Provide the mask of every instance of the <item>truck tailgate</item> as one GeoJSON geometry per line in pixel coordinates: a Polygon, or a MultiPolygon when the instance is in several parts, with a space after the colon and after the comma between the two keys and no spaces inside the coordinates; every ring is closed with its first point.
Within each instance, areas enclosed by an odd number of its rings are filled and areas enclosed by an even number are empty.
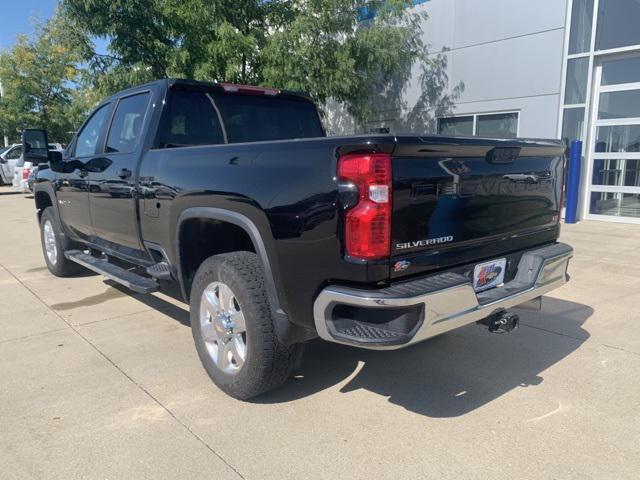
{"type": "Polygon", "coordinates": [[[558,141],[508,141],[481,139],[440,139],[433,137],[411,140],[400,138],[392,159],[393,181],[393,209],[391,255],[391,277],[395,278],[507,255],[511,252],[553,241],[557,238],[564,173],[564,146],[558,141]]]}

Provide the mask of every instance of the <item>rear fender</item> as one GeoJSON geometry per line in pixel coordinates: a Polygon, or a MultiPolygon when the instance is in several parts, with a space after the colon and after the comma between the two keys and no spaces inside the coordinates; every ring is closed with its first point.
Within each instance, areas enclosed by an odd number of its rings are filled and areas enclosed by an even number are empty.
{"type": "Polygon", "coordinates": [[[182,294],[185,301],[189,302],[189,289],[182,268],[182,261],[180,257],[180,231],[184,222],[191,219],[210,219],[229,223],[237,226],[244,230],[252,241],[255,251],[262,264],[267,295],[275,321],[276,333],[282,342],[288,344],[300,342],[315,337],[315,333],[309,330],[291,323],[282,306],[279,296],[271,261],[264,241],[256,224],[246,216],[233,211],[211,207],[193,207],[185,210],[180,214],[175,231],[175,266],[182,294]]]}

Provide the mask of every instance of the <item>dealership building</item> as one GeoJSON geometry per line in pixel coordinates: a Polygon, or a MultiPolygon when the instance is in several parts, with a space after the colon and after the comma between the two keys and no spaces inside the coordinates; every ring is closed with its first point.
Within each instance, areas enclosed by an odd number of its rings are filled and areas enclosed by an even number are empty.
{"type": "MultiPolygon", "coordinates": [[[[414,71],[408,87],[403,91],[402,107],[380,106],[365,128],[370,131],[417,131],[416,125],[399,122],[413,108],[431,110],[432,121],[422,122],[423,127],[435,133],[506,137],[564,138],[567,142],[577,139],[583,142],[581,188],[579,214],[581,218],[619,222],[640,223],[640,0],[416,0],[413,9],[429,14],[423,28],[430,55],[444,59],[441,65],[447,81],[441,96],[446,105],[439,109],[438,96],[431,95],[429,82],[418,81],[419,71],[414,71]]],[[[442,84],[430,78],[435,88],[442,84]]]]}

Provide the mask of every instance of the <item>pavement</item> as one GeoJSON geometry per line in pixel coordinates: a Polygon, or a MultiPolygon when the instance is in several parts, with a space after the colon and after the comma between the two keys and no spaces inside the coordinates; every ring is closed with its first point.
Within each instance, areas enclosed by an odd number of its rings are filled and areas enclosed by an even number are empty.
{"type": "Polygon", "coordinates": [[[299,374],[281,389],[247,403],[224,396],[206,376],[193,347],[186,306],[167,294],[135,295],[92,273],[65,279],[52,277],[44,265],[32,198],[0,187],[0,479],[373,479],[423,478],[446,479],[640,479],[640,226],[585,221],[563,227],[562,239],[576,248],[570,269],[572,281],[546,298],[542,312],[520,311],[522,327],[511,335],[490,335],[481,327],[471,325],[397,352],[372,352],[316,341],[309,345],[299,374]]]}

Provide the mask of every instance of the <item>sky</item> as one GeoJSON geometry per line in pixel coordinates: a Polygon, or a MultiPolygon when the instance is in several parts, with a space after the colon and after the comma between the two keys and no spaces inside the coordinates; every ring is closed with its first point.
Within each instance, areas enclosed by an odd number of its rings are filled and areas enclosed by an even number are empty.
{"type": "MultiPolygon", "coordinates": [[[[16,36],[20,34],[29,34],[33,32],[32,24],[34,19],[39,19],[43,21],[53,16],[57,4],[57,0],[0,0],[0,50],[4,50],[11,47],[15,42],[16,36]]],[[[102,52],[106,51],[105,42],[98,39],[96,43],[98,51],[102,52]]]]}

